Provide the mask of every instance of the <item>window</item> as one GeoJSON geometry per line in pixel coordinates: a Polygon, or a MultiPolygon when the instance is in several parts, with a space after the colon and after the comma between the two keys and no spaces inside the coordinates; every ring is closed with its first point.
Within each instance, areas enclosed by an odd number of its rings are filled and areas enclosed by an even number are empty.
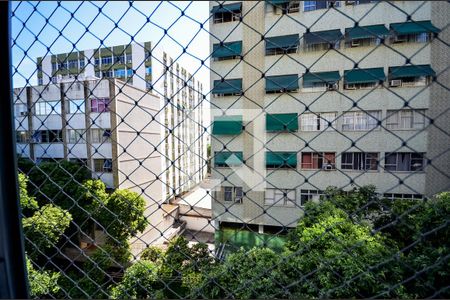
{"type": "Polygon", "coordinates": [[[301,157],[302,157],[301,168],[304,169],[315,169],[334,170],[335,168],[335,153],[333,152],[302,152],[301,157]]]}
{"type": "Polygon", "coordinates": [[[90,129],[91,135],[91,142],[94,143],[101,143],[110,142],[111,133],[110,129],[92,128],[90,129]]]}
{"type": "Polygon", "coordinates": [[[268,2],[266,2],[266,13],[271,12],[276,14],[283,13],[281,14],[286,14],[295,13],[300,11],[300,1],[292,0],[287,2],[278,4],[272,4],[268,2]]]}
{"type": "Polygon", "coordinates": [[[127,69],[127,73],[126,71],[127,75],[127,77],[132,77],[133,75],[133,69],[127,69]]]}
{"type": "Polygon", "coordinates": [[[336,126],[336,113],[305,113],[300,116],[300,131],[320,131],[330,129],[336,126]],[[331,125],[328,124],[331,122],[331,125]]]}
{"type": "Polygon", "coordinates": [[[340,6],[340,2],[338,1],[305,1],[303,2],[304,6],[304,11],[310,11],[332,7],[338,7],[340,6]]]}
{"type": "Polygon", "coordinates": [[[54,85],[55,84],[59,81],[58,80],[57,76],[53,76],[52,78],[51,76],[51,81],[54,85]]]}
{"type": "Polygon", "coordinates": [[[343,115],[343,119],[342,130],[345,131],[365,131],[374,129],[378,127],[378,123],[380,119],[381,115],[381,111],[370,111],[366,112],[362,111],[358,111],[354,112],[348,112],[343,115]]]}
{"type": "Polygon", "coordinates": [[[27,143],[28,141],[28,132],[26,131],[16,131],[16,142],[19,143],[27,143]]]}
{"type": "Polygon", "coordinates": [[[229,202],[242,203],[243,199],[243,191],[242,187],[224,187],[224,201],[229,202]]]}
{"type": "Polygon", "coordinates": [[[17,117],[22,116],[26,116],[27,114],[27,106],[24,104],[16,104],[14,105],[15,111],[15,116],[17,117]]]}
{"type": "Polygon", "coordinates": [[[366,83],[359,83],[345,84],[344,89],[349,90],[366,89],[371,89],[375,88],[380,84],[376,82],[368,82],[366,83]]]}
{"type": "Polygon", "coordinates": [[[131,64],[132,62],[132,57],[131,53],[127,53],[129,54],[126,54],[126,62],[127,64],[131,64]]]}
{"type": "Polygon", "coordinates": [[[381,39],[379,38],[372,37],[370,38],[365,38],[353,39],[346,41],[345,46],[347,48],[365,47],[372,46],[377,46],[381,44],[381,39]]]}
{"type": "Polygon", "coordinates": [[[386,154],[385,159],[385,164],[384,169],[390,171],[422,171],[424,164],[424,153],[407,153],[399,152],[397,153],[390,153],[386,154]]]}
{"type": "Polygon", "coordinates": [[[214,14],[214,23],[223,23],[235,21],[239,21],[239,20],[241,16],[241,11],[239,10],[232,10],[234,11],[229,11],[219,12],[214,14]]]}
{"type": "Polygon", "coordinates": [[[424,196],[420,194],[405,194],[389,193],[385,193],[384,192],[383,197],[390,200],[402,199],[411,200],[423,200],[424,198],[424,196]]]}
{"type": "Polygon", "coordinates": [[[145,73],[146,75],[150,75],[151,74],[151,70],[152,70],[151,66],[147,66],[145,69],[145,73]]]}
{"type": "Polygon", "coordinates": [[[58,63],[52,63],[52,71],[54,72],[58,70],[58,63]]]}
{"type": "Polygon", "coordinates": [[[276,206],[287,206],[292,207],[296,205],[296,193],[295,189],[283,189],[267,188],[265,192],[265,205],[276,206]]]}
{"type": "Polygon", "coordinates": [[[61,70],[63,70],[67,69],[68,63],[67,61],[63,61],[65,62],[61,62],[58,64],[58,68],[61,70]]]}
{"type": "Polygon", "coordinates": [[[67,130],[68,142],[68,143],[72,144],[79,143],[85,143],[85,130],[83,129],[69,129],[71,130],[67,130]]]}
{"type": "Polygon", "coordinates": [[[393,130],[402,129],[421,129],[425,127],[425,114],[426,110],[388,110],[387,112],[386,127],[389,129],[395,129],[393,130]]]}
{"type": "Polygon", "coordinates": [[[431,81],[431,78],[426,76],[420,76],[416,77],[404,77],[400,79],[395,79],[390,81],[390,87],[415,87],[424,86],[428,85],[431,81]]]}
{"type": "Polygon", "coordinates": [[[348,5],[355,5],[366,4],[375,2],[377,1],[365,0],[357,0],[355,1],[345,1],[345,4],[348,5]]]}
{"type": "Polygon", "coordinates": [[[108,56],[106,57],[102,57],[101,60],[102,65],[112,64],[113,60],[112,56],[108,56]]]}
{"type": "Polygon", "coordinates": [[[69,161],[75,163],[79,164],[80,165],[87,166],[87,159],[79,158],[69,158],[69,161]]]}
{"type": "Polygon", "coordinates": [[[98,112],[96,113],[108,112],[109,110],[109,104],[110,102],[108,98],[100,98],[96,99],[91,99],[91,112],[98,112]]]}
{"type": "Polygon", "coordinates": [[[347,170],[378,171],[378,153],[373,153],[351,152],[342,153],[341,162],[341,168],[347,170]]]}
{"type": "Polygon", "coordinates": [[[321,195],[323,194],[323,192],[319,190],[301,190],[300,193],[300,205],[303,206],[309,201],[314,200],[319,200],[321,195]]]}
{"type": "Polygon", "coordinates": [[[79,100],[68,100],[69,102],[69,108],[68,113],[71,114],[84,113],[85,111],[85,101],[81,99],[79,100]]]}
{"type": "Polygon", "coordinates": [[[95,172],[100,173],[111,173],[112,171],[112,160],[110,159],[94,159],[94,168],[95,172]]]}
{"type": "Polygon", "coordinates": [[[39,101],[35,103],[35,114],[38,115],[61,114],[61,106],[60,101],[39,101]]]}
{"type": "Polygon", "coordinates": [[[85,66],[85,60],[86,59],[82,58],[80,59],[79,60],[79,67],[82,68],[85,66]]]}
{"type": "Polygon", "coordinates": [[[406,34],[402,35],[397,35],[392,38],[392,42],[395,44],[406,43],[426,43],[430,41],[431,39],[431,33],[425,32],[421,32],[423,33],[406,34]]]}
{"type": "Polygon", "coordinates": [[[44,78],[40,77],[38,79],[38,85],[43,85],[43,79],[44,78]]]}
{"type": "MultiPolygon", "coordinates": [[[[104,71],[100,74],[102,74],[102,77],[115,77],[113,76],[114,74],[113,70],[106,70],[108,71],[104,71]]],[[[99,75],[98,77],[100,77],[99,75]]]]}
{"type": "Polygon", "coordinates": [[[40,130],[34,132],[32,138],[33,142],[38,143],[53,143],[62,142],[62,131],[60,130],[40,130]]]}
{"type": "Polygon", "coordinates": [[[119,64],[124,64],[125,62],[125,54],[120,54],[122,55],[118,55],[114,57],[115,62],[119,64]]]}
{"type": "Polygon", "coordinates": [[[68,67],[69,69],[73,69],[78,68],[78,60],[69,60],[68,63],[68,67]]]}
{"type": "Polygon", "coordinates": [[[94,66],[99,66],[100,64],[100,59],[99,58],[95,58],[94,62],[94,66]]]}
{"type": "Polygon", "coordinates": [[[114,77],[125,77],[125,69],[115,69],[114,72],[114,77]]]}

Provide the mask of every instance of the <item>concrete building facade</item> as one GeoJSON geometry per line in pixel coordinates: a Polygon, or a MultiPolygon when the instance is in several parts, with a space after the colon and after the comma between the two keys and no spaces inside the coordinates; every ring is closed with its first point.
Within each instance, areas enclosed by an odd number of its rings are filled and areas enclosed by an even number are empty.
{"type": "Polygon", "coordinates": [[[372,1],[229,1],[223,2],[210,1],[210,31],[212,106],[212,133],[213,176],[221,185],[213,195],[213,219],[217,222],[215,226],[243,224],[263,232],[282,227],[294,227],[303,213],[302,206],[308,201],[316,199],[329,185],[350,190],[353,186],[375,185],[378,193],[387,198],[419,199],[450,188],[449,111],[448,70],[449,52],[444,41],[449,41],[447,25],[450,12],[443,2],[401,1],[384,2],[372,1]]]}
{"type": "Polygon", "coordinates": [[[165,173],[160,175],[165,182],[164,198],[168,200],[189,190],[203,180],[206,174],[206,158],[207,136],[204,129],[204,119],[205,109],[203,93],[203,84],[199,81],[165,51],[159,48],[152,48],[151,42],[145,42],[86,50],[37,58],[37,76],[39,85],[45,85],[73,80],[83,80],[87,78],[117,78],[137,88],[158,96],[157,102],[164,116],[161,117],[161,153],[163,158],[161,168],[165,173]]]}

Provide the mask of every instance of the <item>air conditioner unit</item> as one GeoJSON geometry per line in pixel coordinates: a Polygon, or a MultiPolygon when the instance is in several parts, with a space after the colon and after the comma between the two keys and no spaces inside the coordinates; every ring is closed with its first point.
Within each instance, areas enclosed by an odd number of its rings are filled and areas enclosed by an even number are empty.
{"type": "Polygon", "coordinates": [[[390,82],[390,86],[393,87],[397,87],[402,85],[402,81],[401,79],[397,79],[395,80],[391,80],[390,82]]]}
{"type": "Polygon", "coordinates": [[[325,170],[334,170],[334,168],[333,164],[326,164],[324,165],[323,165],[322,169],[325,170]]]}
{"type": "Polygon", "coordinates": [[[331,91],[336,90],[338,90],[338,83],[334,83],[332,84],[327,84],[327,90],[331,91]]]}
{"type": "Polygon", "coordinates": [[[356,2],[357,1],[346,1],[346,5],[354,5],[356,2]]]}
{"type": "Polygon", "coordinates": [[[360,41],[358,40],[352,40],[351,45],[351,47],[356,47],[360,46],[360,41]]]}

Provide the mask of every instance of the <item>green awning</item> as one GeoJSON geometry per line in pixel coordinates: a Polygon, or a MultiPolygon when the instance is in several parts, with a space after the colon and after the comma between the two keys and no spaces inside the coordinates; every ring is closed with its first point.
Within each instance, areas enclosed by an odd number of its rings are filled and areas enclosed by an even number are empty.
{"type": "Polygon", "coordinates": [[[346,84],[367,83],[384,81],[386,77],[385,78],[384,69],[382,68],[369,68],[367,69],[360,69],[348,70],[344,71],[344,76],[345,82],[346,84]]]}
{"type": "Polygon", "coordinates": [[[440,29],[434,26],[431,22],[432,21],[413,21],[415,22],[394,23],[390,24],[390,27],[396,34],[401,35],[414,34],[432,32],[432,33],[436,33],[440,32],[440,29]]]}
{"type": "Polygon", "coordinates": [[[297,48],[299,44],[299,36],[298,34],[294,34],[292,35],[279,36],[273,37],[269,37],[265,38],[265,48],[266,50],[275,49],[282,49],[286,50],[294,48],[297,48]]]}
{"type": "Polygon", "coordinates": [[[268,132],[272,132],[285,131],[293,132],[298,130],[298,114],[296,113],[287,113],[285,114],[267,114],[266,117],[266,129],[268,132]]]}
{"type": "Polygon", "coordinates": [[[230,57],[237,56],[241,55],[242,51],[242,41],[235,41],[237,42],[233,42],[223,43],[223,47],[219,44],[214,44],[213,47],[212,57],[215,58],[230,57]]]}
{"type": "Polygon", "coordinates": [[[234,94],[241,93],[242,91],[242,79],[227,79],[229,80],[224,80],[222,83],[219,79],[214,81],[214,86],[212,90],[213,95],[214,94],[234,94]]]}
{"type": "Polygon", "coordinates": [[[269,92],[280,91],[290,91],[298,89],[299,85],[298,84],[298,76],[299,75],[296,74],[292,75],[270,76],[266,76],[266,85],[265,90],[269,92]]]}
{"type": "Polygon", "coordinates": [[[435,72],[431,67],[430,65],[415,65],[413,66],[406,66],[390,67],[389,72],[389,78],[392,79],[402,78],[409,77],[432,76],[435,76],[435,72]]]}
{"type": "Polygon", "coordinates": [[[346,28],[345,30],[346,36],[350,39],[354,39],[375,38],[382,38],[387,35],[389,34],[389,32],[387,28],[383,25],[372,25],[370,26],[362,26],[350,28],[346,28]]]}
{"type": "Polygon", "coordinates": [[[266,152],[266,167],[269,168],[287,167],[296,168],[297,164],[297,153],[295,152],[266,152]]]}
{"type": "Polygon", "coordinates": [[[337,42],[343,38],[343,36],[340,30],[337,29],[333,30],[321,31],[305,33],[303,37],[306,44],[311,45],[309,44],[313,44],[332,43],[333,44],[337,42]]]}
{"type": "Polygon", "coordinates": [[[214,118],[212,134],[217,135],[236,135],[241,133],[243,124],[242,120],[242,116],[220,116],[214,118]]]}
{"type": "Polygon", "coordinates": [[[239,10],[240,11],[242,7],[242,3],[240,2],[238,3],[226,4],[215,6],[212,8],[211,13],[217,13],[230,12],[239,10]]]}
{"type": "Polygon", "coordinates": [[[241,165],[243,161],[243,152],[215,152],[214,160],[215,166],[225,165],[230,166],[234,166],[241,165]]]}
{"type": "Polygon", "coordinates": [[[267,3],[269,3],[273,5],[281,5],[291,2],[288,0],[268,0],[267,3]]]}
{"type": "Polygon", "coordinates": [[[317,83],[334,83],[338,81],[339,81],[340,77],[339,71],[333,71],[329,72],[319,72],[313,73],[309,72],[304,74],[303,79],[303,84],[305,85],[317,83]]]}

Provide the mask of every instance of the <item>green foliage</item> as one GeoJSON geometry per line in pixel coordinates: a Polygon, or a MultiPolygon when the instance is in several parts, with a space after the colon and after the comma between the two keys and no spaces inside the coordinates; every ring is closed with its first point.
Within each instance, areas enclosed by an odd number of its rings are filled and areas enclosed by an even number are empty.
{"type": "Polygon", "coordinates": [[[73,218],[75,224],[82,224],[87,217],[88,217],[81,207],[77,204],[83,190],[80,189],[81,184],[86,180],[91,178],[91,172],[84,166],[73,162],[65,161],[51,162],[42,163],[32,168],[29,173],[29,179],[33,184],[29,187],[30,194],[36,197],[40,205],[51,203],[69,211],[73,218]]]}
{"type": "Polygon", "coordinates": [[[33,216],[29,217],[23,217],[22,221],[24,232],[26,239],[26,245],[27,257],[26,262],[28,274],[28,279],[30,286],[30,295],[34,297],[42,297],[51,294],[56,293],[59,289],[57,282],[60,276],[60,273],[47,270],[36,270],[28,257],[37,257],[39,252],[51,247],[57,242],[69,225],[71,220],[71,215],[66,211],[58,207],[51,205],[45,205],[39,208],[36,200],[28,195],[27,188],[27,177],[23,174],[19,173],[18,180],[19,178],[20,202],[22,209],[26,209],[33,216]]]}
{"type": "Polygon", "coordinates": [[[273,298],[278,297],[281,293],[281,287],[278,283],[277,277],[279,277],[278,268],[280,261],[280,256],[269,249],[265,248],[255,248],[247,252],[243,249],[228,256],[224,263],[211,267],[200,279],[195,281],[191,287],[191,292],[190,296],[194,296],[204,298],[239,298],[243,299],[258,298],[273,298]]]}
{"type": "Polygon", "coordinates": [[[160,290],[162,284],[158,278],[158,268],[156,264],[149,261],[143,260],[134,264],[126,270],[122,282],[111,289],[111,299],[127,299],[162,298],[162,294],[160,290]]]}
{"type": "Polygon", "coordinates": [[[379,294],[391,286],[400,284],[397,289],[392,290],[390,294],[383,294],[383,297],[402,296],[403,291],[400,282],[400,271],[398,264],[394,258],[397,251],[396,247],[387,247],[385,238],[380,234],[371,234],[371,228],[366,224],[354,223],[345,211],[336,207],[331,200],[316,204],[311,204],[306,207],[305,213],[308,217],[301,219],[297,227],[291,235],[285,255],[287,257],[284,283],[288,285],[295,277],[303,279],[289,291],[296,297],[317,297],[336,298],[367,297],[379,294]],[[314,223],[309,214],[309,210],[316,214],[314,223]],[[323,211],[323,214],[317,215],[317,211],[323,211]]]}
{"type": "Polygon", "coordinates": [[[56,272],[44,271],[37,271],[33,266],[29,259],[27,259],[26,262],[27,269],[29,282],[30,286],[30,297],[42,297],[48,295],[53,294],[59,291],[59,287],[57,283],[60,276],[60,274],[56,272]]]}
{"type": "Polygon", "coordinates": [[[30,217],[23,219],[23,227],[25,236],[27,237],[29,241],[27,249],[29,254],[32,255],[34,249],[42,251],[55,245],[58,241],[64,232],[69,226],[72,219],[70,214],[66,211],[54,205],[49,204],[43,206],[30,217]]]}
{"type": "Polygon", "coordinates": [[[31,210],[32,211],[38,209],[38,204],[34,197],[32,197],[28,195],[27,186],[28,180],[24,174],[20,173],[18,175],[19,186],[20,200],[20,205],[21,207],[23,212],[31,210]]]}
{"type": "Polygon", "coordinates": [[[412,297],[425,298],[432,296],[437,291],[441,292],[434,297],[443,298],[450,298],[450,291],[448,287],[448,278],[450,278],[450,260],[444,258],[450,256],[450,230],[448,218],[450,214],[450,193],[446,192],[426,201],[418,200],[402,200],[386,201],[385,206],[390,208],[385,214],[381,214],[375,221],[375,226],[382,229],[383,233],[404,252],[401,262],[404,271],[403,278],[414,278],[404,284],[412,297]]]}
{"type": "Polygon", "coordinates": [[[158,263],[159,261],[163,259],[164,252],[163,251],[163,250],[157,247],[153,246],[150,246],[143,250],[140,257],[141,260],[146,260],[150,261],[154,263],[158,263]]]}
{"type": "Polygon", "coordinates": [[[100,201],[104,201],[93,212],[93,218],[99,222],[104,228],[108,235],[114,240],[116,240],[121,243],[126,243],[129,238],[134,234],[145,229],[147,222],[144,215],[145,207],[145,200],[135,192],[127,190],[117,190],[106,199],[100,201]]]}

